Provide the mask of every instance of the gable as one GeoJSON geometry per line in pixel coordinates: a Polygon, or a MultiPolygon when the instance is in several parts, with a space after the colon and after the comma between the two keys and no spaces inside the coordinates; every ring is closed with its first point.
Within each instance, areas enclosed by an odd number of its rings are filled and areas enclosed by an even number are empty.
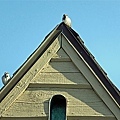
{"type": "Polygon", "coordinates": [[[81,115],[81,119],[91,119],[93,120],[97,118],[98,120],[103,119],[102,120],[106,119],[112,120],[116,120],[115,115],[118,117],[117,115],[119,111],[110,97],[106,91],[98,80],[99,80],[95,74],[74,47],[65,36],[62,33],[58,35],[58,36],[31,67],[9,93],[3,100],[0,107],[2,108],[1,111],[1,116],[7,118],[12,117],[14,118],[21,117],[22,119],[26,117],[27,118],[31,117],[31,119],[37,119],[36,116],[45,119],[46,116],[48,116],[49,110],[49,101],[52,96],[56,94],[61,94],[65,96],[66,96],[67,102],[67,115],[70,120],[73,117],[79,118],[81,115]],[[110,108],[114,106],[114,109],[110,108]],[[115,110],[116,112],[113,111],[115,110]]]}
{"type": "Polygon", "coordinates": [[[71,85],[82,84],[87,86],[88,85],[89,87],[89,84],[85,78],[81,73],[76,67],[69,57],[62,48],[60,48],[57,53],[53,55],[53,56],[48,63],[46,63],[40,72],[36,75],[35,80],[34,78],[32,82],[33,84],[35,83],[50,84],[50,83],[59,84],[67,84],[71,85]]]}

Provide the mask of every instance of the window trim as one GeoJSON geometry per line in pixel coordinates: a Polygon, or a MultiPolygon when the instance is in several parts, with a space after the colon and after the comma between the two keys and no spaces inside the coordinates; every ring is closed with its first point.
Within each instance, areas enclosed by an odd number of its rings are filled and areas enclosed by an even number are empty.
{"type": "MultiPolygon", "coordinates": [[[[49,113],[48,120],[50,120],[51,108],[51,101],[52,101],[54,97],[58,96],[62,97],[65,101],[65,114],[67,114],[67,101],[65,97],[66,96],[64,96],[60,94],[55,94],[57,95],[54,95],[50,98],[49,103],[49,113]]],[[[67,116],[66,115],[66,120],[67,120],[67,116]]]]}

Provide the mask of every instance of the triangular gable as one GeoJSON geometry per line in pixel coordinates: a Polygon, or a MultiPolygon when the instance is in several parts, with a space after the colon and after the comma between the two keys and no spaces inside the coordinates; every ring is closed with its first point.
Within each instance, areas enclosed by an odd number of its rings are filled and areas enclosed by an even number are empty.
{"type": "MultiPolygon", "coordinates": [[[[41,45],[29,58],[17,72],[13,77],[11,81],[3,88],[1,92],[3,100],[1,98],[2,102],[2,103],[0,107],[2,108],[1,111],[2,112],[8,109],[12,103],[29,87],[27,86],[32,86],[37,85],[30,81],[32,81],[40,70],[51,60],[55,61],[56,59],[53,58],[59,58],[59,54],[57,54],[58,50],[60,52],[64,52],[66,53],[64,57],[62,57],[66,60],[72,60],[75,65],[80,72],[85,78],[88,82],[85,84],[90,83],[90,86],[88,85],[84,86],[84,87],[88,87],[88,89],[91,85],[94,90],[107,106],[114,115],[119,119],[119,96],[116,92],[112,86],[112,94],[109,90],[105,83],[103,83],[103,78],[101,81],[101,74],[107,82],[106,81],[107,85],[111,85],[103,72],[104,71],[99,70],[100,69],[93,59],[90,55],[92,55],[86,49],[83,44],[82,40],[79,38],[78,34],[73,31],[72,29],[68,29],[64,24],[65,23],[62,23],[54,29],[46,38],[44,42],[41,45]],[[99,76],[98,75],[98,71],[96,73],[95,69],[100,71],[99,76]],[[94,69],[91,67],[95,66],[98,67],[94,69]],[[114,97],[113,93],[117,95],[114,97]],[[90,61],[86,58],[89,57],[90,61]],[[96,64],[92,66],[93,63],[96,64]]],[[[81,85],[77,87],[83,86],[84,85],[82,83],[81,85]]]]}
{"type": "MultiPolygon", "coordinates": [[[[70,49],[71,48],[69,44],[63,43],[68,40],[62,35],[64,34],[60,34],[56,39],[36,62],[20,81],[14,87],[12,91],[8,95],[2,102],[3,106],[2,107],[2,115],[3,117],[7,117],[9,118],[10,116],[15,117],[32,117],[39,116],[40,118],[44,117],[45,114],[48,114],[48,105],[47,107],[48,101],[49,98],[55,93],[63,94],[69,101],[67,104],[68,108],[67,114],[69,118],[74,111],[74,115],[76,118],[76,115],[81,116],[83,113],[85,117],[97,116],[101,117],[103,116],[108,118],[109,119],[115,119],[114,116],[104,103],[95,92],[92,88],[89,82],[84,76],[79,69],[72,60],[73,59],[70,55],[66,53],[66,49],[70,49]],[[47,55],[49,59],[44,60],[47,55]],[[86,99],[88,95],[86,94],[89,94],[89,99],[86,99]],[[74,108],[73,109],[72,104],[74,104],[74,108]],[[29,110],[29,114],[25,114],[28,112],[29,110]],[[42,65],[41,67],[41,63],[42,61],[42,65]],[[98,106],[100,107],[96,107],[96,105],[98,106]],[[47,106],[46,108],[43,106],[47,106]],[[43,109],[47,109],[47,110],[43,111],[45,110],[43,109]],[[79,94],[80,91],[80,96],[79,94]],[[13,96],[12,98],[10,97],[13,96]]],[[[73,53],[75,49],[71,49],[70,52],[73,53]]],[[[89,76],[91,76],[90,73],[89,76]]]]}

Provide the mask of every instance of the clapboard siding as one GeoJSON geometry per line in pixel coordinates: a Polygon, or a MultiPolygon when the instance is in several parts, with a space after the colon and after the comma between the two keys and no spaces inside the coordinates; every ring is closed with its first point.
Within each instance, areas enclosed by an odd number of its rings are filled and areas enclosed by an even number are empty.
{"type": "Polygon", "coordinates": [[[57,73],[38,73],[35,78],[30,82],[33,83],[41,83],[52,84],[56,84],[54,83],[59,84],[57,83],[62,84],[85,84],[89,85],[89,84],[85,78],[80,72],[78,73],[61,73],[55,72],[57,73]]]}
{"type": "MultiPolygon", "coordinates": [[[[73,116],[75,117],[71,116],[69,116],[68,115],[67,120],[116,120],[116,118],[112,117],[96,116],[73,116]]],[[[34,117],[13,117],[1,118],[0,120],[48,120],[48,117],[44,116],[39,116],[41,117],[36,116],[34,117]]]]}
{"type": "Polygon", "coordinates": [[[4,114],[4,116],[12,116],[16,117],[20,116],[22,117],[27,116],[25,117],[43,116],[48,116],[49,110],[49,101],[52,96],[58,94],[60,94],[66,97],[67,101],[67,116],[88,116],[109,116],[113,117],[113,115],[112,114],[101,100],[95,93],[92,89],[77,89],[53,88],[28,88],[12,105],[4,114]]]}
{"type": "Polygon", "coordinates": [[[40,71],[43,72],[79,72],[79,71],[73,63],[69,61],[70,62],[61,62],[63,61],[59,62],[54,62],[56,61],[52,62],[53,61],[50,62],[44,66],[42,70],[40,71]]]}
{"type": "MultiPolygon", "coordinates": [[[[75,47],[67,37],[63,34],[66,31],[59,31],[63,33],[58,34],[59,28],[54,31],[47,36],[45,41],[43,41],[42,45],[33,53],[23,65],[15,74],[10,80],[14,82],[10,82],[5,86],[9,85],[6,88],[7,92],[3,91],[4,92],[3,97],[6,97],[2,100],[2,104],[0,107],[1,120],[41,120],[48,120],[49,112],[49,103],[51,98],[55,95],[62,95],[66,98],[67,102],[67,120],[119,120],[119,109],[117,105],[111,95],[98,77],[93,70],[85,60],[82,55],[84,55],[83,50],[79,51],[75,47]]],[[[70,39],[75,37],[71,36],[70,39]]],[[[88,51],[86,51],[87,56],[88,51]]],[[[78,41],[75,42],[78,44],[78,41]]],[[[77,46],[80,47],[82,46],[77,46]]]]}

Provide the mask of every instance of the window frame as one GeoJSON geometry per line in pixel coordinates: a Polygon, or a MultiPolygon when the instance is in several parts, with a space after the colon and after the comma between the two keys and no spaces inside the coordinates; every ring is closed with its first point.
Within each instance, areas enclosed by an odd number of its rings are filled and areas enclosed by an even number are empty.
{"type": "Polygon", "coordinates": [[[67,110],[66,112],[67,108],[66,110],[67,106],[67,101],[65,97],[66,96],[64,96],[60,94],[55,94],[57,95],[54,95],[50,98],[49,103],[49,113],[48,120],[51,120],[51,103],[53,99],[54,101],[55,97],[61,97],[65,102],[65,116],[66,116],[65,120],[67,120],[67,115],[66,117],[67,110]]]}

